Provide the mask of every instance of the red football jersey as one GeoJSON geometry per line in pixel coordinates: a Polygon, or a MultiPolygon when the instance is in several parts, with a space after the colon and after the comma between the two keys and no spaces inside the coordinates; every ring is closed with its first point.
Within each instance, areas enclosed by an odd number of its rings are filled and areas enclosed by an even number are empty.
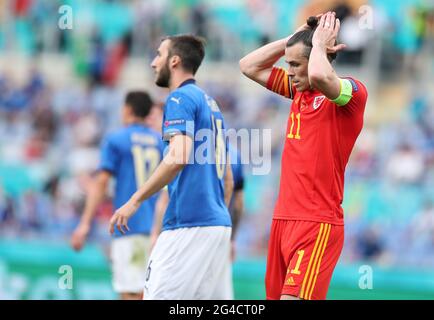
{"type": "Polygon", "coordinates": [[[267,84],[267,88],[277,93],[293,100],[287,124],[287,132],[282,157],[280,188],[273,219],[301,220],[312,221],[340,225],[344,223],[342,206],[344,185],[344,173],[350,154],[363,125],[363,118],[367,97],[366,87],[360,81],[350,78],[346,78],[352,83],[352,98],[346,105],[340,106],[329,100],[320,92],[316,90],[297,92],[290,82],[287,72],[283,68],[274,67],[267,84]]]}

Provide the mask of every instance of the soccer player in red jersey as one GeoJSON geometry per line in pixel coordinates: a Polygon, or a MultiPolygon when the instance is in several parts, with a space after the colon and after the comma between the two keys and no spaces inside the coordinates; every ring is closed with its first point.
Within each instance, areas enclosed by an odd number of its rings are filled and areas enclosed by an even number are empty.
{"type": "Polygon", "coordinates": [[[240,60],[240,68],[246,76],[272,91],[293,100],[287,123],[287,130],[282,158],[282,166],[279,193],[273,216],[267,261],[266,279],[265,279],[267,299],[325,299],[332,274],[342,250],[344,238],[344,224],[342,204],[344,185],[344,173],[350,154],[363,125],[363,118],[367,95],[366,87],[357,79],[338,77],[331,64],[339,50],[346,46],[335,42],[341,25],[333,11],[316,17],[312,17],[290,37],[270,43],[250,53],[240,60]],[[274,66],[283,55],[289,66],[288,71],[274,66]]]}

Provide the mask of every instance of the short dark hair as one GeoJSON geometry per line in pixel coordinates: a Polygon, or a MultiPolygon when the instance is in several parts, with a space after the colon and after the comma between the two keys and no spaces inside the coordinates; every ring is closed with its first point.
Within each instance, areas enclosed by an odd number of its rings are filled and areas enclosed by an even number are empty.
{"type": "Polygon", "coordinates": [[[133,112],[134,115],[141,118],[145,118],[150,112],[153,103],[152,99],[148,93],[143,91],[131,91],[126,95],[125,104],[129,106],[133,112]]]}
{"type": "Polygon", "coordinates": [[[168,58],[173,57],[171,56],[178,55],[181,59],[181,63],[184,70],[191,72],[195,74],[202,62],[205,55],[205,40],[201,37],[189,34],[184,34],[180,35],[177,35],[165,37],[163,40],[170,40],[169,53],[168,58]]]}
{"type": "MultiPolygon", "coordinates": [[[[312,43],[312,39],[315,31],[318,25],[318,17],[312,16],[307,19],[307,23],[310,28],[305,30],[300,31],[291,36],[287,42],[286,45],[287,48],[292,46],[298,43],[303,43],[306,48],[305,52],[305,56],[308,60],[313,46],[312,43]]],[[[328,59],[331,62],[336,59],[338,53],[330,53],[326,55],[328,59]]]]}

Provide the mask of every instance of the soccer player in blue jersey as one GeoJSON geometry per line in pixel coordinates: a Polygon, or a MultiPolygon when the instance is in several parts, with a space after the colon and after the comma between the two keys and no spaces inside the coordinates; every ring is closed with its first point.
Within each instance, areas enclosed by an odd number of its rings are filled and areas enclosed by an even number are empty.
{"type": "MultiPolygon", "coordinates": [[[[107,135],[103,141],[99,169],[86,200],[85,208],[80,221],[71,238],[71,245],[77,251],[82,248],[90,231],[92,222],[98,207],[105,197],[111,177],[115,177],[114,207],[118,208],[129,199],[132,194],[146,181],[161,161],[164,148],[160,133],[143,124],[153,104],[149,95],[145,92],[135,91],[127,94],[122,113],[123,128],[107,135]]],[[[157,200],[155,195],[144,202],[137,208],[137,214],[131,218],[129,226],[130,230],[123,235],[117,231],[111,246],[111,256],[113,272],[113,286],[115,291],[120,294],[121,299],[141,299],[145,280],[146,262],[149,257],[150,245],[150,234],[157,200]]]]}
{"type": "Polygon", "coordinates": [[[163,160],[145,184],[117,211],[111,220],[110,231],[114,232],[115,227],[123,232],[129,229],[128,222],[142,202],[167,184],[169,191],[169,203],[163,219],[163,228],[149,259],[146,280],[144,284],[144,299],[229,299],[222,280],[227,271],[230,252],[231,221],[227,206],[231,197],[233,186],[232,172],[227,156],[223,117],[214,99],[209,96],[195,83],[194,76],[204,57],[204,45],[201,39],[192,35],[179,35],[165,38],[160,45],[156,56],[151,65],[156,73],[156,85],[169,88],[170,92],[164,108],[163,125],[163,138],[168,145],[168,151],[163,160]]]}

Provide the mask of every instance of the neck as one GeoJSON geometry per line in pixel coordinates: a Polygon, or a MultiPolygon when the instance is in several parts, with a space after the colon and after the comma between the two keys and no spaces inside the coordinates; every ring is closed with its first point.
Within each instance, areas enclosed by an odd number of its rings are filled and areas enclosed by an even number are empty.
{"type": "Polygon", "coordinates": [[[172,91],[176,89],[185,81],[190,79],[194,79],[194,75],[192,73],[180,72],[172,72],[171,80],[169,86],[169,90],[172,91]]]}
{"type": "Polygon", "coordinates": [[[135,124],[144,124],[144,120],[140,118],[137,118],[134,117],[127,119],[124,123],[125,126],[127,126],[135,124]]]}

